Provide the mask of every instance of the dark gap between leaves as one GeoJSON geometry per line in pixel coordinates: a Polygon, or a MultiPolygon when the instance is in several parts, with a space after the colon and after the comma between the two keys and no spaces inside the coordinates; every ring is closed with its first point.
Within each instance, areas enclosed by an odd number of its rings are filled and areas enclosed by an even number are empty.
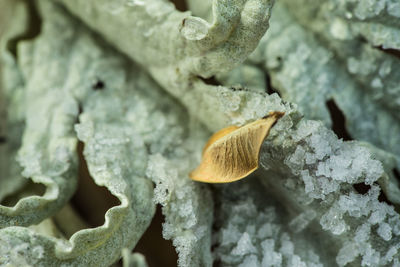
{"type": "Polygon", "coordinates": [[[80,102],[78,105],[78,117],[77,115],[75,123],[78,124],[80,123],[80,114],[82,114],[83,110],[83,108],[80,102]]]}
{"type": "Polygon", "coordinates": [[[332,98],[326,102],[326,105],[330,113],[330,115],[332,122],[332,129],[334,132],[338,137],[338,138],[342,138],[344,141],[353,140],[349,133],[348,132],[345,125],[345,117],[343,113],[332,98]]]}
{"type": "Polygon", "coordinates": [[[6,143],[7,140],[5,136],[0,136],[0,144],[6,143]]]}
{"type": "Polygon", "coordinates": [[[281,98],[281,95],[279,91],[278,91],[272,86],[271,81],[270,75],[266,72],[265,73],[265,78],[266,88],[266,92],[270,95],[274,93],[277,93],[281,98]]]}
{"type": "Polygon", "coordinates": [[[393,174],[399,183],[400,183],[400,173],[398,169],[396,168],[394,168],[392,172],[393,172],[393,174]]]}
{"type": "MultiPolygon", "coordinates": [[[[222,262],[220,258],[214,258],[212,265],[214,267],[218,267],[222,266],[222,262]]],[[[216,249],[221,245],[219,243],[215,243],[214,244],[213,243],[211,247],[211,251],[214,255],[216,249]]],[[[214,223],[213,226],[212,232],[217,232],[218,230],[214,223]]]]}
{"type": "Polygon", "coordinates": [[[217,85],[222,85],[216,80],[215,76],[213,76],[209,78],[202,78],[201,76],[197,76],[197,78],[201,79],[205,84],[219,86],[217,85]]]}
{"type": "Polygon", "coordinates": [[[379,47],[374,47],[377,49],[383,52],[396,57],[399,58],[400,58],[400,50],[392,49],[386,49],[381,46],[377,46],[379,47]]]}
{"type": "Polygon", "coordinates": [[[174,248],[170,240],[165,240],[162,236],[162,225],[164,222],[164,216],[162,215],[161,206],[157,205],[156,213],[155,214],[150,225],[146,231],[142,236],[136,246],[133,252],[138,252],[144,255],[149,267],[155,267],[159,266],[168,267],[177,266],[178,257],[174,248]]]}
{"type": "Polygon", "coordinates": [[[105,213],[111,208],[120,204],[119,199],[112,195],[106,187],[98,186],[94,181],[89,172],[86,161],[83,155],[84,143],[79,141],[77,149],[79,160],[79,179],[77,189],[71,200],[71,204],[78,214],[92,227],[97,227],[103,225],[105,221],[105,213]]]}
{"type": "Polygon", "coordinates": [[[41,26],[42,22],[39,13],[35,4],[35,1],[33,1],[27,0],[29,1],[25,1],[25,2],[28,7],[29,12],[28,13],[29,18],[28,19],[28,23],[27,23],[29,26],[24,33],[21,33],[21,34],[10,39],[7,43],[7,50],[11,52],[15,57],[18,57],[17,50],[17,45],[20,41],[29,40],[33,39],[40,34],[41,30],[41,26]]]}
{"type": "Polygon", "coordinates": [[[44,195],[46,191],[46,187],[43,184],[39,183],[35,183],[29,179],[24,186],[17,191],[12,193],[11,195],[7,196],[2,200],[0,204],[4,206],[11,207],[15,206],[20,199],[25,198],[31,196],[40,196],[40,197],[44,195]]]}
{"type": "Polygon", "coordinates": [[[384,202],[388,204],[389,205],[394,206],[392,202],[389,200],[388,199],[385,194],[383,190],[381,189],[380,193],[378,197],[378,201],[380,202],[384,202]]]}
{"type": "MultiPolygon", "coordinates": [[[[343,113],[336,104],[334,100],[332,99],[331,99],[326,102],[326,106],[327,106],[330,113],[331,118],[332,122],[332,129],[338,137],[338,138],[342,138],[344,141],[353,140],[347,131],[346,127],[345,126],[345,117],[343,113]]],[[[358,183],[360,184],[354,184],[353,186],[356,191],[361,194],[366,194],[370,189],[372,187],[363,183],[358,183]]],[[[385,202],[390,205],[392,205],[392,204],[387,198],[382,189],[381,191],[378,200],[381,202],[385,202]]]]}
{"type": "Polygon", "coordinates": [[[400,50],[389,48],[383,48],[383,46],[374,46],[363,36],[359,36],[359,40],[363,43],[368,44],[372,47],[383,52],[397,57],[400,58],[400,50]]]}
{"type": "Polygon", "coordinates": [[[182,11],[186,11],[188,10],[187,5],[185,0],[170,0],[175,6],[177,10],[182,11]]]}
{"type": "Polygon", "coordinates": [[[217,259],[213,261],[213,265],[211,266],[215,267],[219,267],[222,266],[222,263],[220,259],[217,259]]]}
{"type": "MultiPolygon", "coordinates": [[[[364,195],[368,193],[368,192],[371,188],[371,186],[364,183],[356,183],[358,184],[353,184],[353,188],[360,194],[364,195]]],[[[382,189],[381,188],[380,194],[378,197],[378,201],[380,202],[384,202],[388,204],[389,205],[394,205],[388,199],[382,189]]],[[[375,184],[379,186],[376,182],[375,184]]]]}
{"type": "Polygon", "coordinates": [[[364,194],[368,193],[368,192],[371,188],[371,186],[364,183],[356,183],[358,184],[353,184],[353,188],[360,194],[364,195],[364,194]]]}
{"type": "MultiPolygon", "coordinates": [[[[381,188],[380,193],[378,197],[378,201],[380,202],[384,202],[388,204],[389,205],[394,206],[393,203],[389,200],[388,199],[385,194],[381,187],[379,188],[381,188]]],[[[376,182],[373,184],[378,186],[380,185],[376,182]]]]}

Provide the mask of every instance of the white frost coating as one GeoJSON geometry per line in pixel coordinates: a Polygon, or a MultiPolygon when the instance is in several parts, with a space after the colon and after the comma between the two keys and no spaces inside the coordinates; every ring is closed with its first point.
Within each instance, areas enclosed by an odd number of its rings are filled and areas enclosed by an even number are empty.
{"type": "Polygon", "coordinates": [[[250,255],[245,257],[242,263],[237,266],[241,267],[256,267],[260,266],[260,264],[257,258],[258,257],[254,255],[250,255]]]}
{"type": "MultiPolygon", "coordinates": [[[[150,156],[146,174],[156,185],[154,192],[154,202],[163,206],[162,210],[166,219],[163,225],[163,237],[167,239],[171,239],[178,252],[179,258],[178,262],[179,266],[209,266],[212,262],[209,248],[211,241],[211,231],[212,214],[209,209],[213,205],[208,191],[204,186],[187,178],[187,174],[193,167],[190,161],[193,154],[190,151],[180,150],[173,151],[174,157],[170,154],[171,159],[158,154],[150,156]]],[[[193,137],[191,141],[194,146],[200,148],[200,144],[204,143],[204,135],[201,134],[193,137]]],[[[202,131],[198,127],[195,131],[202,131]]]]}
{"type": "MultiPolygon", "coordinates": [[[[309,1],[289,1],[285,7],[284,1],[276,4],[271,19],[271,26],[254,53],[257,57],[251,57],[249,61],[257,66],[264,65],[264,69],[269,73],[273,88],[279,92],[285,100],[298,104],[298,108],[307,118],[322,120],[327,126],[331,126],[331,117],[326,103],[333,100],[345,116],[346,128],[352,138],[369,142],[380,148],[395,154],[400,162],[400,137],[396,133],[400,131],[399,115],[400,111],[400,77],[394,69],[400,69],[400,62],[397,57],[374,48],[370,44],[360,41],[357,34],[351,29],[354,24],[349,20],[337,15],[336,12],[343,12],[334,8],[342,2],[328,1],[321,3],[309,1]],[[346,23],[349,28],[349,38],[343,41],[332,37],[331,30],[338,20],[346,23]],[[317,14],[310,10],[318,10],[317,14]],[[385,76],[383,80],[381,74],[385,76]]],[[[387,37],[394,39],[400,36],[397,31],[385,33],[387,37]]],[[[373,33],[381,33],[380,29],[373,29],[373,33]]],[[[387,25],[393,24],[389,17],[387,25]]],[[[378,16],[382,21],[386,19],[378,16]]]]}
{"type": "Polygon", "coordinates": [[[357,244],[350,242],[345,244],[344,245],[341,249],[340,249],[336,258],[336,261],[339,266],[344,266],[348,263],[353,262],[355,259],[359,254],[358,248],[357,244]]]}
{"type": "Polygon", "coordinates": [[[400,3],[395,1],[396,0],[390,0],[392,1],[388,1],[387,6],[387,12],[392,16],[400,18],[400,3]]]}
{"type": "Polygon", "coordinates": [[[281,219],[283,215],[271,206],[259,206],[255,203],[260,203],[261,199],[266,200],[264,196],[258,192],[253,190],[260,186],[256,180],[245,182],[243,181],[225,186],[217,187],[218,197],[222,202],[217,204],[216,215],[216,221],[220,228],[217,234],[215,242],[215,255],[221,262],[221,266],[258,266],[281,266],[284,262],[288,263],[297,264],[307,264],[307,266],[320,266],[319,258],[316,253],[308,253],[315,248],[305,244],[302,236],[290,237],[289,233],[282,229],[289,226],[281,223],[281,219]]]}
{"type": "Polygon", "coordinates": [[[337,18],[335,19],[334,19],[330,27],[330,32],[333,37],[340,40],[346,40],[351,38],[351,33],[348,25],[343,19],[337,18]]]}
{"type": "MultiPolygon", "coordinates": [[[[292,115],[283,118],[276,124],[266,142],[261,154],[261,165],[266,169],[262,174],[262,181],[271,192],[278,191],[280,197],[286,199],[281,201],[295,204],[301,210],[305,211],[311,209],[316,212],[315,218],[319,223],[321,228],[337,236],[337,240],[362,240],[361,236],[370,241],[368,250],[360,241],[358,250],[365,262],[375,262],[377,255],[387,254],[395,240],[389,233],[398,229],[398,223],[394,223],[399,217],[393,207],[379,201],[380,187],[375,183],[385,175],[383,165],[373,158],[370,148],[363,146],[356,142],[344,142],[338,139],[320,123],[303,120],[295,121],[296,116],[292,115]],[[369,191],[363,195],[355,192],[351,185],[361,183],[371,186],[369,191]],[[365,230],[356,231],[356,226],[364,224],[365,230]],[[288,169],[286,174],[281,175],[285,165],[288,169]],[[387,240],[384,246],[376,239],[387,240]],[[304,192],[299,192],[298,187],[303,187],[304,192]],[[279,144],[281,144],[279,149],[273,147],[279,144]],[[371,224],[376,226],[371,228],[371,224]],[[381,230],[378,225],[382,225],[381,230]]],[[[345,256],[339,246],[336,251],[337,258],[340,262],[356,260],[356,256],[345,256]]],[[[289,242],[285,250],[291,251],[289,242]]]]}
{"type": "Polygon", "coordinates": [[[378,229],[377,232],[381,238],[385,240],[385,241],[389,241],[392,237],[392,230],[389,224],[383,222],[383,223],[380,224],[378,229]]]}
{"type": "Polygon", "coordinates": [[[343,214],[338,208],[334,207],[333,206],[330,210],[321,217],[320,223],[323,229],[331,231],[332,233],[336,235],[340,235],[341,234],[349,229],[345,222],[343,220],[343,214]]]}
{"type": "Polygon", "coordinates": [[[13,266],[29,266],[29,262],[25,259],[31,257],[33,258],[37,258],[32,255],[29,255],[28,252],[29,245],[28,243],[24,243],[13,246],[7,238],[4,238],[0,237],[0,251],[8,251],[12,252],[7,255],[2,256],[2,258],[0,258],[0,264],[5,265],[5,264],[13,266]]]}
{"type": "Polygon", "coordinates": [[[169,80],[168,82],[187,82],[188,76],[193,74],[208,77],[228,70],[244,60],[256,46],[259,40],[268,28],[268,20],[273,1],[267,0],[246,1],[236,0],[215,1],[213,5],[213,23],[208,23],[202,19],[190,16],[189,12],[179,12],[173,8],[173,4],[167,1],[160,1],[154,0],[136,3],[130,1],[128,5],[118,0],[106,1],[71,1],[57,0],[64,4],[70,11],[78,16],[89,25],[97,30],[116,46],[137,61],[150,69],[155,79],[160,81],[169,80]],[[112,5],[119,14],[109,13],[108,9],[100,8],[105,5],[112,5]],[[166,71],[170,73],[171,77],[165,78],[161,77],[166,71]],[[152,34],[142,34],[151,31],[152,34]],[[88,8],[92,12],[87,12],[88,8]],[[160,71],[165,71],[162,75],[160,71]]]}
{"type": "Polygon", "coordinates": [[[355,16],[359,19],[361,20],[365,20],[366,18],[370,18],[379,15],[384,8],[387,1],[385,0],[372,1],[368,0],[369,1],[360,1],[360,2],[356,4],[354,11],[355,16]]]}
{"type": "MultiPolygon", "coordinates": [[[[125,69],[127,62],[119,55],[103,45],[94,42],[94,36],[59,9],[50,4],[43,2],[44,26],[41,37],[32,42],[26,42],[19,54],[20,58],[29,62],[33,57],[48,59],[36,63],[34,72],[26,71],[24,76],[29,97],[27,126],[33,129],[26,132],[24,139],[26,143],[20,151],[21,162],[26,163],[27,173],[33,175],[33,179],[42,179],[49,185],[68,182],[73,187],[73,183],[61,176],[73,162],[70,158],[75,152],[77,138],[71,132],[77,120],[77,101],[83,108],[78,129],[81,140],[85,142],[85,155],[89,169],[96,183],[105,186],[120,199],[121,205],[112,208],[105,214],[105,225],[76,232],[69,241],[54,238],[23,227],[6,227],[1,229],[0,254],[7,259],[5,264],[13,262],[13,246],[26,249],[19,254],[19,262],[26,261],[27,264],[37,266],[58,265],[107,266],[119,258],[121,248],[134,246],[148,225],[154,212],[154,206],[151,201],[152,191],[151,183],[144,178],[147,150],[138,133],[127,122],[126,113],[143,115],[142,110],[127,104],[133,99],[154,103],[156,95],[152,98],[143,93],[150,87],[158,88],[145,74],[133,69],[125,69]],[[95,73],[103,73],[106,68],[109,74],[102,77],[107,87],[102,94],[93,90],[90,83],[95,73]],[[74,26],[75,34],[59,36],[60,28],[67,28],[74,26]],[[125,80],[121,83],[120,77],[126,76],[125,72],[136,73],[138,80],[125,80]],[[45,84],[40,84],[50,69],[54,75],[49,76],[45,84]],[[131,106],[128,110],[115,109],[114,103],[118,107],[131,106]],[[32,166],[28,158],[34,154],[36,159],[32,166]],[[41,157],[37,158],[33,150],[40,152],[41,157]],[[81,62],[94,62],[89,67],[81,62]],[[43,177],[37,175],[37,171],[43,171],[43,177]],[[94,59],[98,57],[102,58],[101,64],[94,59]],[[133,161],[128,155],[136,155],[133,161]],[[40,114],[48,119],[42,120],[40,114]],[[147,81],[146,86],[140,83],[147,81]],[[114,99],[110,103],[107,99],[114,99]]],[[[69,195],[53,186],[43,197],[49,199],[48,195],[62,202],[69,195]]],[[[29,211],[41,215],[40,211],[52,212],[52,210],[25,199],[31,205],[29,211]]],[[[156,121],[148,130],[152,132],[160,127],[156,121]]],[[[162,150],[163,141],[153,145],[162,150]]],[[[159,94],[159,100],[163,103],[168,100],[159,94]]],[[[19,68],[29,68],[30,64],[23,64],[19,68]]],[[[149,135],[145,142],[154,143],[149,135]]],[[[148,114],[158,114],[153,109],[148,114]]],[[[26,266],[25,262],[17,265],[26,266]]],[[[33,218],[26,215],[27,220],[33,218]]]]}
{"type": "MultiPolygon", "coordinates": [[[[0,201],[3,202],[5,198],[25,185],[28,180],[21,175],[21,168],[15,159],[17,151],[21,144],[22,136],[24,127],[25,107],[18,104],[25,99],[25,89],[23,83],[22,74],[17,65],[17,63],[10,51],[4,51],[0,57],[1,68],[0,73],[0,136],[7,139],[0,143],[0,201]]],[[[19,35],[26,30],[27,12],[25,4],[20,2],[17,3],[8,1],[3,1],[0,5],[1,12],[0,41],[0,48],[2,52],[7,47],[8,39],[19,35]],[[12,17],[17,18],[18,22],[6,21],[12,17]]]]}
{"type": "MultiPolygon", "coordinates": [[[[219,260],[222,266],[280,266],[330,266],[346,264],[372,266],[398,264],[399,215],[393,207],[381,201],[381,188],[398,187],[390,177],[396,158],[356,142],[342,142],[320,122],[304,119],[295,105],[284,102],[276,95],[268,96],[260,90],[255,91],[207,85],[193,75],[208,76],[230,68],[244,59],[257,42],[266,25],[268,3],[261,1],[243,1],[237,10],[229,9],[238,1],[216,1],[214,5],[215,19],[203,29],[199,19],[187,34],[189,46],[174,46],[183,40],[182,20],[189,14],[176,12],[170,3],[160,1],[130,2],[131,9],[125,9],[122,1],[94,2],[63,1],[71,10],[150,71],[154,78],[183,104],[187,110],[158,90],[156,85],[130,61],[120,63],[121,56],[110,48],[100,48],[103,41],[89,34],[79,39],[81,26],[75,19],[65,19],[65,10],[54,14],[54,24],[70,30],[62,31],[54,26],[51,37],[36,46],[22,45],[20,64],[26,77],[35,76],[29,88],[30,97],[41,98],[46,106],[51,102],[42,91],[64,92],[62,104],[48,109],[75,118],[79,102],[83,110],[77,128],[78,138],[85,143],[85,156],[96,183],[104,185],[121,200],[121,205],[107,211],[105,226],[77,232],[68,244],[54,246],[54,241],[23,227],[7,227],[0,230],[0,237],[6,236],[13,247],[27,249],[27,243],[36,256],[26,254],[30,264],[47,261],[61,265],[109,263],[120,256],[121,246],[131,248],[140,236],[151,217],[151,193],[150,178],[156,185],[154,202],[161,204],[166,218],[163,233],[177,248],[180,266],[211,265],[210,239],[214,233],[214,258],[219,260]],[[241,125],[277,110],[287,113],[273,128],[262,149],[260,168],[255,175],[235,184],[213,186],[215,212],[208,187],[189,181],[187,174],[199,160],[202,147],[209,132],[192,120],[195,116],[209,129],[214,131],[231,124],[241,125]],[[130,217],[120,211],[130,202],[127,190],[132,193],[133,208],[140,208],[143,215],[130,217]],[[104,82],[104,90],[92,90],[92,80],[99,74],[104,82]],[[37,48],[42,50],[37,58],[48,60],[28,63],[37,48]],[[123,216],[121,229],[143,228],[130,232],[114,231],[123,216]],[[264,23],[259,31],[250,32],[259,22],[264,23]],[[360,185],[365,187],[367,192],[356,192],[360,185]],[[53,63],[41,70],[42,64],[49,61],[53,63]],[[129,235],[133,234],[131,242],[124,243],[129,235]],[[134,218],[146,218],[137,223],[134,218]],[[210,231],[213,222],[216,230],[210,231]],[[248,45],[242,40],[252,40],[248,45]],[[153,47],[161,44],[159,51],[153,47]]],[[[331,39],[345,25],[328,25],[317,15],[304,26],[299,26],[307,15],[301,7],[311,8],[313,3],[304,4],[302,0],[290,3],[296,20],[287,12],[280,11],[270,43],[254,54],[267,54],[265,63],[259,59],[257,68],[265,64],[271,75],[272,81],[284,98],[297,103],[307,118],[318,118],[330,125],[330,116],[325,106],[326,100],[333,98],[345,114],[350,134],[359,139],[367,140],[398,155],[398,143],[391,133],[397,133],[398,83],[396,60],[364,44],[356,52],[341,43],[343,37],[350,46],[359,44],[352,34],[364,32],[365,22],[347,23],[363,16],[374,22],[378,15],[387,20],[387,10],[379,3],[368,2],[359,7],[358,14],[346,14],[347,35],[331,39]],[[353,58],[349,61],[350,69],[346,70],[348,54],[353,58]],[[367,11],[371,3],[374,10],[367,11]]],[[[49,168],[40,164],[47,153],[35,153],[35,148],[26,148],[23,162],[29,175],[47,169],[51,175],[63,172],[69,153],[51,141],[49,168]]],[[[321,3],[322,14],[336,14],[321,3]]],[[[65,127],[49,127],[57,136],[65,127]]],[[[31,126],[41,120],[31,115],[31,126]]],[[[257,73],[252,71],[239,68],[239,73],[257,73]]],[[[341,1],[356,9],[352,1],[341,1]]],[[[60,119],[60,125],[72,125],[60,119]]],[[[2,249],[10,254],[7,246],[2,249]]]]}
{"type": "Polygon", "coordinates": [[[263,267],[276,266],[281,266],[282,262],[282,254],[275,252],[275,241],[272,239],[265,239],[261,244],[263,250],[263,254],[262,261],[261,263],[263,267]]]}
{"type": "Polygon", "coordinates": [[[290,220],[289,226],[295,233],[303,231],[309,224],[312,220],[314,220],[316,216],[316,212],[313,210],[308,210],[295,217],[291,222],[290,220]]]}
{"type": "Polygon", "coordinates": [[[249,254],[256,253],[256,249],[253,245],[249,235],[247,232],[244,232],[242,236],[240,238],[238,242],[236,247],[231,251],[232,255],[243,256],[249,254]]]}

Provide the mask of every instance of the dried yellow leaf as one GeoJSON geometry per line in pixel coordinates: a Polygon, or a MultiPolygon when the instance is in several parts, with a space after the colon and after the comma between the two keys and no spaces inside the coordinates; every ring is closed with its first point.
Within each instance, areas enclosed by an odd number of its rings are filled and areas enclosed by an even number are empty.
{"type": "Polygon", "coordinates": [[[230,126],[215,133],[208,141],[203,150],[202,160],[200,164],[195,170],[190,173],[190,178],[196,181],[211,183],[226,183],[235,181],[244,178],[253,172],[258,168],[259,154],[263,141],[269,133],[270,129],[280,117],[285,114],[281,112],[272,112],[266,117],[255,121],[240,127],[234,126],[230,126]]]}

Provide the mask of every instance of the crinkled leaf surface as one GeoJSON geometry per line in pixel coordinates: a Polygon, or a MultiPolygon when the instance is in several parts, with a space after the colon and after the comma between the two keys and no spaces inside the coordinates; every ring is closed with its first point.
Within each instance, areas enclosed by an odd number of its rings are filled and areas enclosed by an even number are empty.
{"type": "MultiPolygon", "coordinates": [[[[189,142],[200,147],[208,134],[197,122],[195,131],[189,130],[186,125],[187,120],[181,106],[161,92],[155,83],[134,64],[98,41],[97,37],[87,31],[86,27],[65,14],[65,10],[50,3],[42,3],[41,9],[44,20],[44,31],[39,39],[21,44],[19,48],[19,59],[25,62],[21,67],[27,86],[31,109],[27,114],[28,126],[30,116],[32,127],[39,126],[38,133],[32,130],[26,133],[25,142],[30,145],[38,138],[37,147],[20,148],[20,162],[27,164],[26,171],[28,177],[39,168],[57,174],[64,171],[63,166],[69,166],[68,154],[76,156],[75,150],[77,138],[85,144],[84,154],[90,173],[97,184],[106,186],[113,195],[117,196],[121,204],[107,211],[105,224],[99,227],[76,232],[69,241],[41,235],[29,229],[8,227],[2,229],[1,251],[6,255],[5,262],[45,265],[51,262],[62,264],[106,266],[118,258],[123,247],[133,247],[143,233],[153,215],[155,202],[161,203],[160,199],[153,201],[151,180],[145,179],[147,162],[157,166],[157,173],[164,169],[167,174],[160,173],[153,175],[159,179],[156,190],[162,191],[162,179],[170,178],[168,173],[173,172],[180,185],[168,184],[170,198],[163,200],[163,205],[170,203],[165,212],[182,215],[167,217],[167,222],[171,224],[171,231],[165,231],[166,238],[173,238],[181,257],[180,262],[185,265],[211,265],[210,248],[212,205],[209,194],[204,186],[181,178],[194,166],[190,161],[191,150],[176,148],[189,132],[193,132],[189,142]],[[61,154],[60,164],[46,163],[42,158],[32,161],[37,156],[29,151],[39,150],[43,146],[55,147],[50,156],[61,154]],[[71,138],[48,143],[52,136],[58,137],[65,131],[71,134],[71,138]],[[39,117],[37,111],[47,114],[60,114],[66,116],[55,119],[39,117]],[[64,143],[71,146],[71,153],[57,152],[64,143]],[[93,85],[99,78],[105,86],[101,90],[94,90],[93,85]],[[60,29],[72,26],[75,30],[58,35],[60,29]],[[29,251],[37,247],[42,252],[37,257],[29,251]],[[182,224],[181,230],[173,229],[175,220],[182,224]],[[170,158],[173,164],[164,166],[163,162],[170,158]],[[179,203],[186,203],[186,210],[181,208],[179,203]],[[50,75],[51,79],[44,80],[40,77],[50,75]],[[11,247],[21,248],[16,253],[11,247]],[[192,240],[189,247],[186,240],[192,240]],[[62,169],[52,170],[54,166],[62,169]],[[20,253],[25,257],[19,258],[20,253]]],[[[68,196],[67,192],[55,191],[56,201],[49,201],[50,205],[64,202],[68,196]]],[[[48,177],[49,184],[60,187],[58,177],[48,177]]],[[[31,212],[46,217],[49,213],[42,215],[32,208],[31,212]]],[[[33,203],[32,199],[21,199],[27,203],[33,203]]],[[[25,214],[24,218],[30,220],[34,217],[25,214]]],[[[20,207],[16,205],[15,210],[20,211],[20,207]]]]}
{"type": "MultiPolygon", "coordinates": [[[[350,134],[354,138],[367,141],[399,157],[400,152],[398,131],[400,131],[399,117],[400,111],[400,76],[397,70],[400,66],[400,59],[377,49],[359,39],[357,33],[349,33],[344,40],[334,32],[339,23],[344,27],[350,27],[352,22],[344,20],[337,23],[337,17],[333,15],[325,5],[319,9],[320,15],[314,20],[310,18],[315,16],[310,13],[308,5],[299,2],[295,5],[289,2],[286,6],[282,4],[276,5],[275,10],[274,25],[265,36],[251,59],[257,61],[264,57],[261,62],[270,73],[273,86],[288,100],[299,104],[299,108],[308,118],[324,120],[329,126],[331,120],[326,102],[332,99],[343,112],[346,119],[346,126],[350,134]]],[[[389,36],[396,36],[396,32],[392,32],[389,36]]]]}
{"type": "MultiPolygon", "coordinates": [[[[151,220],[155,203],[161,204],[165,220],[162,234],[178,248],[180,266],[208,266],[212,265],[211,244],[214,258],[223,266],[381,266],[399,264],[400,219],[397,210],[399,189],[392,170],[398,164],[399,150],[398,83],[397,58],[369,45],[396,48],[397,20],[393,1],[365,1],[364,5],[349,1],[281,1],[273,8],[270,31],[258,42],[266,30],[270,1],[213,1],[188,5],[204,19],[176,11],[170,3],[163,1],[60,1],[73,13],[126,55],[116,52],[64,10],[45,1],[41,3],[44,21],[43,31],[37,40],[19,43],[18,64],[14,64],[14,74],[21,76],[29,100],[25,109],[26,125],[18,160],[24,168],[24,175],[48,186],[45,196],[27,200],[46,201],[55,211],[65,205],[69,192],[63,182],[74,180],[74,164],[76,137],[85,144],[84,155],[96,184],[106,186],[122,203],[106,212],[106,221],[103,226],[79,231],[67,241],[36,229],[6,225],[0,232],[0,250],[5,252],[6,260],[32,264],[108,265],[120,257],[122,249],[134,246],[151,220]],[[200,160],[201,150],[210,132],[233,124],[239,126],[267,115],[271,111],[285,112],[264,143],[260,155],[261,168],[252,177],[237,183],[208,187],[189,180],[187,174],[200,160]],[[340,140],[328,127],[333,123],[325,102],[332,99],[342,111],[351,137],[365,142],[340,140]],[[200,78],[212,75],[229,85],[243,82],[252,89],[208,85],[200,78]],[[285,102],[276,94],[268,95],[260,88],[268,83],[267,75],[285,102]],[[51,198],[54,187],[66,197],[56,201],[51,198]],[[103,90],[93,90],[93,82],[99,79],[105,84],[103,90]],[[258,45],[257,49],[243,65],[236,66],[258,45]],[[161,89],[143,70],[149,72],[165,91],[161,89]],[[384,201],[382,189],[393,204],[384,201]],[[139,62],[141,67],[126,58],[139,62]],[[232,73],[225,72],[237,66],[232,73]]],[[[54,211],[48,211],[39,218],[24,216],[27,225],[43,219],[54,211]]],[[[136,258],[135,263],[144,264],[136,258]]]]}
{"type": "MultiPolygon", "coordinates": [[[[24,126],[24,107],[18,103],[24,102],[24,85],[21,72],[19,70],[15,59],[8,48],[7,40],[22,33],[26,27],[27,11],[25,6],[21,3],[17,4],[10,2],[4,2],[2,10],[10,12],[9,16],[13,15],[19,18],[18,22],[14,23],[3,23],[4,26],[8,26],[8,30],[3,33],[5,29],[1,32],[3,37],[0,43],[2,52],[1,61],[8,63],[2,66],[2,75],[0,78],[1,83],[0,88],[0,140],[0,199],[2,200],[14,192],[18,190],[28,181],[21,176],[21,169],[15,159],[17,151],[20,145],[24,126]],[[12,177],[12,179],[6,179],[6,177],[12,177]]],[[[7,15],[2,13],[2,18],[7,18],[7,15]]]]}

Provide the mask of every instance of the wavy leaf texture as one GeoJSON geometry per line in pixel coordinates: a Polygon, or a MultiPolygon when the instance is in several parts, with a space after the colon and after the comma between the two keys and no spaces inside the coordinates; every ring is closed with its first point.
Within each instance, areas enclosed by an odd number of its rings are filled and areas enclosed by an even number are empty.
{"type": "Polygon", "coordinates": [[[5,4],[13,13],[6,31],[0,27],[2,76],[0,94],[0,172],[0,265],[23,266],[110,266],[122,258],[125,265],[151,266],[151,259],[160,255],[131,254],[153,219],[156,205],[160,205],[164,218],[162,236],[175,246],[178,256],[177,266],[357,266],[398,266],[400,261],[400,190],[398,177],[400,150],[398,3],[392,0],[340,1],[281,0],[272,7],[273,0],[241,0],[187,1],[190,11],[178,12],[172,3],[162,0],[58,1],[12,2],[5,4]],[[271,112],[284,112],[261,145],[258,169],[246,179],[227,184],[206,185],[189,179],[189,173],[201,161],[202,149],[211,133],[228,126],[235,128],[263,118],[271,112]],[[70,200],[78,185],[78,142],[84,145],[83,156],[94,184],[104,187],[120,201],[104,213],[104,224],[91,228],[80,218],[70,200]],[[28,35],[33,7],[39,8],[40,31],[28,35]],[[60,212],[76,217],[65,218],[65,223],[73,224],[70,238],[60,224],[60,212]],[[27,195],[34,184],[43,186],[46,191],[27,195]],[[338,122],[343,129],[347,136],[337,130],[338,122]]]}

